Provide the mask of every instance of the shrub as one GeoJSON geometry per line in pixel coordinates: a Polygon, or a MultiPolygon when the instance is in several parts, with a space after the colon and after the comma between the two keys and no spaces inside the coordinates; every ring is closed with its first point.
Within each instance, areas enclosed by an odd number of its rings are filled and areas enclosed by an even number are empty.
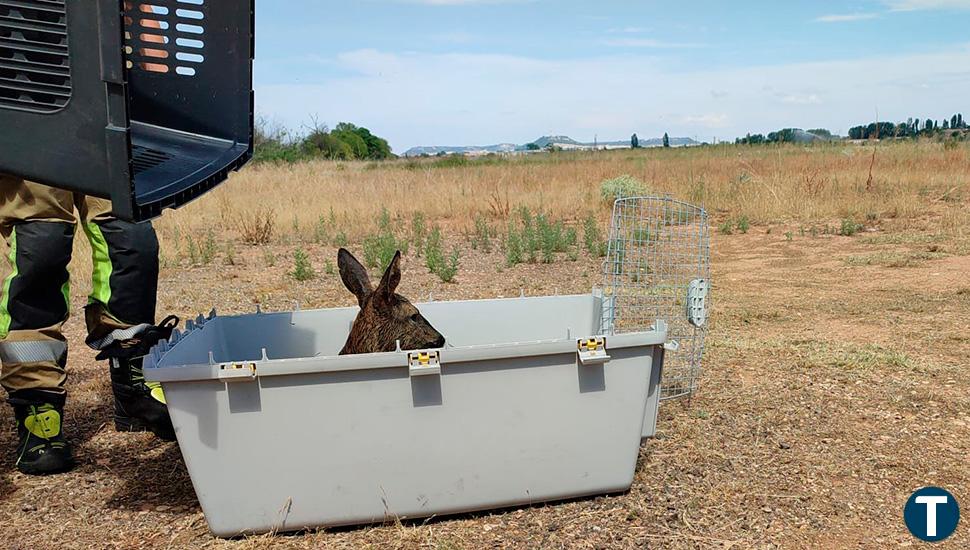
{"type": "Polygon", "coordinates": [[[672,225],[687,225],[691,223],[691,211],[686,208],[688,207],[671,207],[669,206],[664,208],[664,224],[669,226],[672,225]]]}
{"type": "Polygon", "coordinates": [[[839,235],[844,236],[850,237],[863,230],[864,226],[860,224],[855,223],[851,218],[847,218],[842,220],[839,232],[839,235]]]}
{"type": "Polygon", "coordinates": [[[425,264],[429,271],[433,273],[441,267],[444,263],[444,255],[442,247],[442,236],[439,227],[434,227],[428,236],[424,247],[425,264]]]}
{"type": "Polygon", "coordinates": [[[329,233],[328,226],[329,225],[327,219],[321,215],[318,219],[314,228],[314,243],[321,244],[327,242],[329,233]]]}
{"type": "Polygon", "coordinates": [[[471,245],[473,249],[481,248],[485,253],[490,253],[492,248],[492,240],[495,235],[493,228],[488,223],[484,216],[478,215],[475,220],[475,229],[471,239],[471,245]]]}
{"type": "Polygon", "coordinates": [[[240,234],[243,242],[247,244],[256,246],[268,244],[273,236],[275,229],[275,213],[272,209],[264,208],[260,208],[251,214],[242,216],[239,223],[240,234]]]}
{"type": "Polygon", "coordinates": [[[601,198],[606,202],[612,203],[619,198],[639,196],[646,194],[647,190],[643,183],[631,176],[627,175],[623,175],[615,178],[605,180],[601,183],[600,188],[601,198]]]}
{"type": "Polygon", "coordinates": [[[425,240],[427,236],[427,228],[424,214],[420,212],[416,212],[413,216],[411,226],[411,238],[417,254],[421,255],[425,240]]]}
{"type": "Polygon", "coordinates": [[[577,245],[578,239],[577,231],[574,227],[566,228],[565,235],[565,243],[567,247],[574,247],[577,245]]]}
{"type": "Polygon", "coordinates": [[[660,230],[659,228],[645,227],[636,227],[633,232],[633,238],[636,243],[642,245],[659,240],[660,230]]]}
{"type": "Polygon", "coordinates": [[[190,265],[198,265],[199,261],[199,249],[194,239],[191,235],[187,235],[187,245],[189,260],[190,265]]]}
{"type": "Polygon", "coordinates": [[[727,220],[721,224],[718,228],[719,233],[723,235],[729,235],[733,234],[733,230],[734,226],[731,220],[727,220]]]}
{"type": "Polygon", "coordinates": [[[236,265],[235,248],[231,240],[226,245],[224,260],[224,264],[228,266],[232,266],[236,265]]]}
{"type": "Polygon", "coordinates": [[[310,262],[308,254],[302,249],[297,249],[294,254],[294,269],[291,273],[291,276],[296,280],[302,282],[315,278],[315,273],[310,262]]]}
{"type": "Polygon", "coordinates": [[[742,234],[747,234],[750,228],[750,224],[749,220],[746,216],[742,215],[737,222],[737,227],[738,231],[742,234]]]}
{"type": "Polygon", "coordinates": [[[364,237],[363,245],[364,262],[367,267],[383,270],[388,266],[398,251],[407,252],[409,243],[404,239],[398,239],[394,232],[390,214],[385,207],[377,219],[378,233],[364,237]]]}
{"type": "Polygon", "coordinates": [[[517,231],[514,223],[510,221],[508,235],[505,242],[506,262],[510,268],[523,262],[523,245],[521,236],[517,231]]]}
{"type": "Polygon", "coordinates": [[[439,228],[435,227],[428,236],[425,248],[425,264],[431,273],[435,274],[444,282],[451,282],[454,278],[458,271],[459,265],[459,251],[456,246],[449,257],[445,257],[443,250],[442,236],[439,228]]]}
{"type": "Polygon", "coordinates": [[[348,237],[344,231],[340,231],[335,235],[334,240],[334,245],[340,247],[346,247],[349,241],[348,237]]]}
{"type": "Polygon", "coordinates": [[[584,222],[584,245],[586,250],[591,256],[600,257],[604,257],[607,251],[607,247],[604,241],[597,222],[594,216],[591,213],[584,222]]]}
{"type": "Polygon", "coordinates": [[[452,282],[457,273],[459,268],[460,254],[458,248],[455,247],[445,263],[438,268],[434,273],[439,277],[441,281],[448,283],[452,282]]]}

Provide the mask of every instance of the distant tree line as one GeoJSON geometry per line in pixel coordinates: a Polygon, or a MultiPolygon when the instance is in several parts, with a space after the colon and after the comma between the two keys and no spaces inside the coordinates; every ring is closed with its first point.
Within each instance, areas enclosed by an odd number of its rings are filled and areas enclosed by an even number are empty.
{"type": "Polygon", "coordinates": [[[256,124],[254,140],[255,144],[254,162],[265,161],[292,162],[321,158],[331,160],[384,160],[394,157],[391,148],[386,140],[374,134],[366,128],[344,122],[340,123],[332,130],[324,125],[314,125],[313,129],[304,135],[292,135],[284,128],[272,126],[263,119],[256,124]]]}
{"type": "MultiPolygon", "coordinates": [[[[764,134],[748,134],[744,137],[735,139],[736,144],[756,145],[768,143],[792,143],[801,141],[805,141],[804,137],[806,132],[793,128],[786,128],[774,132],[770,132],[766,137],[764,134]]],[[[820,128],[808,130],[806,134],[811,134],[820,138],[827,140],[836,138],[829,130],[820,128]]]]}
{"type": "Polygon", "coordinates": [[[933,135],[939,132],[949,130],[965,130],[969,128],[960,113],[952,115],[951,119],[943,119],[942,122],[929,118],[922,120],[918,118],[910,118],[906,121],[898,123],[886,122],[871,123],[865,126],[857,126],[850,129],[848,138],[859,140],[864,139],[917,137],[923,135],[933,135]]]}

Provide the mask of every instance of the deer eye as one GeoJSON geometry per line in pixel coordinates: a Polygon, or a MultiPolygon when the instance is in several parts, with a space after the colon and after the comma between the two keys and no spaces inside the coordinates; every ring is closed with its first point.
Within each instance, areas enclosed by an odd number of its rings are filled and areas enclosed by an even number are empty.
{"type": "Polygon", "coordinates": [[[418,313],[416,313],[410,317],[411,322],[419,323],[421,320],[421,315],[418,313]]]}

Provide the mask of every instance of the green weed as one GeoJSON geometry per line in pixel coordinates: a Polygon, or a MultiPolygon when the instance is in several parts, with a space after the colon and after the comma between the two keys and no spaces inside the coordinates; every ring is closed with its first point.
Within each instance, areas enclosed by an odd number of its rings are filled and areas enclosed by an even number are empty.
{"type": "Polygon", "coordinates": [[[307,252],[302,249],[297,249],[294,254],[294,270],[289,274],[296,280],[302,282],[310,280],[315,277],[315,273],[310,262],[307,252]]]}

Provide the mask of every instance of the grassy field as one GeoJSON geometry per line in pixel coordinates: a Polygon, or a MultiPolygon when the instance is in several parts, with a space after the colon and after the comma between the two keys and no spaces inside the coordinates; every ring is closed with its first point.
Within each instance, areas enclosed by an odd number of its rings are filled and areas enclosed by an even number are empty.
{"type": "MultiPolygon", "coordinates": [[[[916,545],[901,523],[902,506],[913,489],[928,484],[948,487],[963,501],[970,499],[970,340],[965,321],[970,313],[970,146],[907,142],[899,144],[708,148],[541,155],[511,159],[401,161],[385,164],[319,162],[288,166],[259,165],[247,168],[223,188],[157,222],[163,253],[160,312],[190,316],[216,305],[224,313],[270,310],[351,305],[354,301],[333,272],[337,246],[346,244],[362,257],[367,249],[377,264],[386,248],[408,248],[402,294],[415,298],[451,299],[584,292],[601,280],[599,247],[605,236],[610,206],[600,198],[601,181],[628,173],[648,190],[707,205],[712,216],[715,307],[700,392],[693,400],[663,405],[658,437],[643,447],[633,488],[628,494],[484,514],[290,536],[221,541],[210,537],[177,448],[142,435],[116,434],[110,427],[110,388],[105,370],[83,346],[83,322],[77,315],[67,326],[72,348],[67,429],[77,443],[80,468],[68,475],[38,480],[15,473],[11,459],[0,463],[0,539],[10,548],[479,548],[483,547],[554,548],[879,548],[916,545]],[[449,282],[426,266],[439,228],[441,261],[447,269],[456,249],[459,263],[449,282]],[[527,233],[522,208],[527,209],[534,233],[527,233]]],[[[72,296],[76,305],[85,302],[90,266],[86,244],[77,243],[72,296]]],[[[941,548],[970,548],[970,529],[963,525],[941,548]]],[[[3,430],[0,448],[13,451],[13,433],[3,430]]],[[[0,423],[12,425],[9,408],[2,409],[0,423]]]]}

